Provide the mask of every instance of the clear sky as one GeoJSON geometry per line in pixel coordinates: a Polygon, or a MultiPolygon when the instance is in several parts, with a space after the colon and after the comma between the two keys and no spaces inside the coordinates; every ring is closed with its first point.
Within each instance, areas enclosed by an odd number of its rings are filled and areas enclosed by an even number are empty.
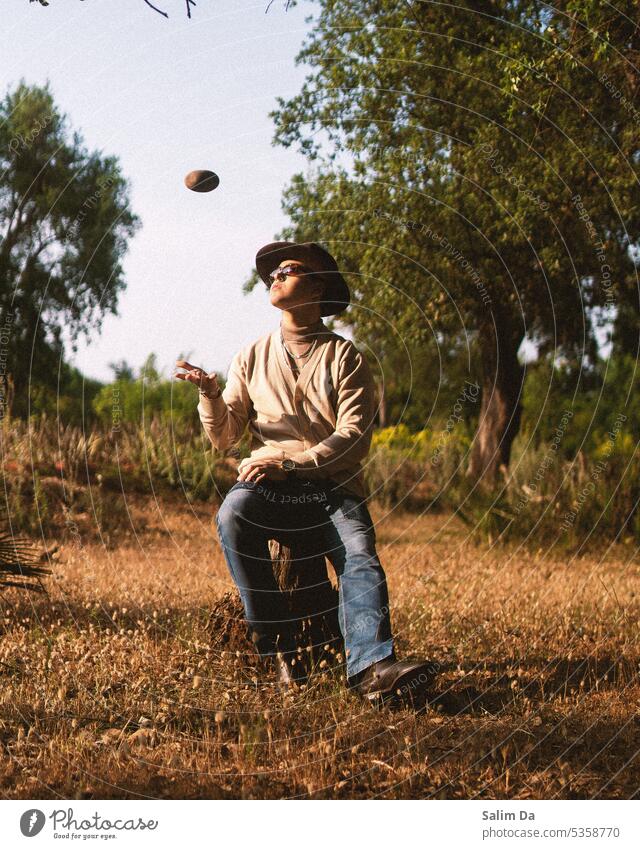
{"type": "Polygon", "coordinates": [[[240,289],[252,270],[257,249],[274,238],[286,221],[280,206],[281,192],[293,173],[306,169],[305,160],[295,151],[272,145],[274,126],[267,113],[276,107],[276,97],[298,93],[306,70],[293,62],[310,24],[304,21],[315,9],[308,1],[286,10],[284,0],[252,2],[245,0],[199,0],[187,19],[185,0],[152,0],[170,16],[165,18],[139,0],[51,0],[48,8],[25,0],[4,0],[0,50],[0,76],[2,95],[23,76],[28,84],[50,82],[55,101],[90,148],[118,156],[124,175],[130,179],[132,208],[143,223],[124,260],[127,288],[120,298],[119,317],[107,316],[101,335],[81,344],[73,362],[88,376],[110,380],[109,363],[123,359],[138,368],[152,351],[168,376],[179,353],[188,353],[193,363],[225,373],[236,350],[278,325],[281,313],[271,306],[264,286],[245,296],[240,289]],[[184,174],[195,168],[210,168],[220,176],[220,187],[210,194],[196,194],[183,187],[184,174]]]}

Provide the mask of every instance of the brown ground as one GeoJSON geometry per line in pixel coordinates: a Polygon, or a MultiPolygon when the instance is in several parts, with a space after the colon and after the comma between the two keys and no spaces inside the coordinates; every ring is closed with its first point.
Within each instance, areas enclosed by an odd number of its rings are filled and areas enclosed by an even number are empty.
{"type": "Polygon", "coordinates": [[[108,550],[97,541],[62,545],[48,584],[50,598],[9,589],[0,602],[0,795],[4,798],[432,798],[628,798],[640,795],[639,566],[624,550],[575,559],[485,548],[470,544],[461,525],[450,517],[401,514],[370,506],[377,530],[379,555],[387,573],[398,654],[423,654],[443,665],[433,705],[428,710],[374,710],[345,689],[341,668],[313,675],[309,688],[292,695],[278,694],[262,671],[223,649],[208,614],[216,600],[232,587],[212,523],[213,507],[130,501],[132,524],[108,550]]]}

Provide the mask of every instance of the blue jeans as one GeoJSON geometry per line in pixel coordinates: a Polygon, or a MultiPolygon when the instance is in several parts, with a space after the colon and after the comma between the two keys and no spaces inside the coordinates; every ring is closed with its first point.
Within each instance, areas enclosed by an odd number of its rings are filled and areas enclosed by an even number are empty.
{"type": "Polygon", "coordinates": [[[347,682],[371,664],[393,653],[388,594],[385,574],[377,554],[375,531],[366,500],[338,486],[331,479],[280,481],[263,478],[260,482],[238,481],[229,490],[216,515],[217,530],[228,568],[241,596],[247,622],[260,656],[267,656],[294,648],[288,629],[289,616],[283,595],[274,576],[268,541],[275,538],[286,544],[287,532],[305,530],[305,537],[314,553],[324,553],[330,560],[338,577],[339,597],[338,621],[345,644],[347,682]]]}

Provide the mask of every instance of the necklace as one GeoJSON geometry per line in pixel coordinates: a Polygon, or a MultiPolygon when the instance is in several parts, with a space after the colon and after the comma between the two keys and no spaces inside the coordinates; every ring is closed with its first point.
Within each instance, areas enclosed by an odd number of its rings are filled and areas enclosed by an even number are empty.
{"type": "Polygon", "coordinates": [[[298,355],[293,355],[288,349],[285,343],[284,338],[281,331],[280,336],[282,345],[285,351],[291,358],[295,360],[300,359],[305,359],[311,355],[316,346],[318,339],[317,337],[310,346],[308,350],[302,354],[298,355]]]}

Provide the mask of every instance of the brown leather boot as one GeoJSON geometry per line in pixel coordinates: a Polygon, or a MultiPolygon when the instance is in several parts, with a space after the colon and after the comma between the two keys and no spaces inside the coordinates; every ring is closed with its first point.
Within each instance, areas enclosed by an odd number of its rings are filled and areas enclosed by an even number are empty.
{"type": "Polygon", "coordinates": [[[431,686],[439,669],[439,664],[425,660],[398,660],[393,653],[388,657],[376,662],[357,675],[355,681],[350,686],[360,696],[374,703],[396,697],[396,698],[412,700],[418,692],[423,692],[431,686]]]}

